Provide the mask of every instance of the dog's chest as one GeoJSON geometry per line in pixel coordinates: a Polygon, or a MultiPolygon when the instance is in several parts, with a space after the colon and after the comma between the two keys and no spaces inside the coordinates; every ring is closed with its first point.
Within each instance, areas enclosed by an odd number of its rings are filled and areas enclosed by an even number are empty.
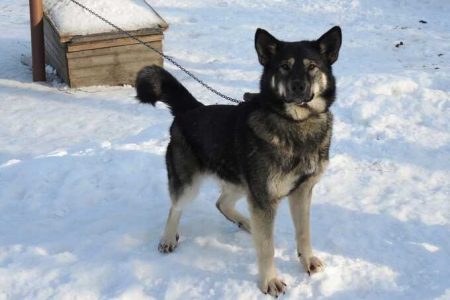
{"type": "Polygon", "coordinates": [[[318,171],[319,159],[318,154],[310,154],[301,158],[299,163],[295,167],[290,170],[283,170],[283,168],[278,167],[274,167],[270,170],[267,184],[269,192],[272,197],[278,198],[286,196],[300,184],[302,180],[309,176],[314,174],[318,171]]]}
{"type": "Polygon", "coordinates": [[[261,114],[255,113],[250,120],[249,125],[258,138],[264,141],[264,152],[270,153],[266,161],[267,173],[267,186],[268,192],[272,198],[280,198],[286,196],[298,186],[306,177],[320,172],[320,165],[323,155],[319,155],[323,146],[331,135],[331,126],[328,121],[328,114],[324,114],[300,123],[286,121],[271,114],[272,120],[266,116],[264,119],[261,114]]]}

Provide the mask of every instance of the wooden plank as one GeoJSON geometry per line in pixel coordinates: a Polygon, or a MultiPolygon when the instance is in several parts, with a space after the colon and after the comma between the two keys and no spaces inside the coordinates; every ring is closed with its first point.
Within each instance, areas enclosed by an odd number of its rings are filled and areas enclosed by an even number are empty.
{"type": "MultiPolygon", "coordinates": [[[[75,43],[69,42],[67,45],[67,52],[76,52],[80,51],[98,49],[112,47],[121,46],[126,45],[137,44],[138,42],[130,38],[122,38],[118,39],[106,40],[80,43],[75,43]]],[[[151,35],[149,36],[143,36],[139,38],[145,43],[159,41],[163,40],[163,35],[151,35]]]]}
{"type": "MultiPolygon", "coordinates": [[[[117,85],[134,85],[135,83],[136,75],[138,71],[147,65],[140,62],[136,62],[112,68],[104,67],[95,67],[87,70],[87,72],[82,70],[78,70],[74,71],[71,75],[71,87],[79,87],[97,85],[106,85],[110,86],[117,85]]],[[[153,64],[162,65],[162,60],[158,62],[154,60],[153,64]]]]}
{"type": "MultiPolygon", "coordinates": [[[[87,35],[67,36],[60,36],[61,43],[65,43],[69,42],[74,43],[83,43],[97,41],[101,41],[114,39],[125,38],[127,37],[127,35],[119,32],[112,31],[107,33],[91,34],[87,35]]],[[[158,35],[162,34],[166,28],[160,27],[156,28],[147,28],[131,31],[127,31],[132,35],[137,37],[149,35],[158,35]]]]}
{"type": "MultiPolygon", "coordinates": [[[[134,85],[137,72],[145,66],[148,65],[141,62],[136,62],[134,63],[120,66],[113,69],[105,67],[97,67],[87,70],[87,72],[82,70],[77,70],[71,73],[71,87],[79,87],[97,85],[106,85],[110,86],[115,85],[134,85]]],[[[159,61],[154,61],[153,64],[162,66],[162,60],[158,58],[159,61]]]]}
{"type": "Polygon", "coordinates": [[[54,67],[61,78],[68,84],[70,84],[70,80],[68,75],[66,54],[65,53],[65,47],[59,41],[59,36],[55,29],[52,25],[50,21],[44,16],[44,31],[45,53],[45,57],[46,63],[54,67]]]}
{"type": "Polygon", "coordinates": [[[58,39],[60,42],[61,40],[60,35],[55,25],[54,24],[44,11],[44,22],[46,22],[49,27],[50,25],[50,27],[52,31],[58,39]]]}
{"type": "MultiPolygon", "coordinates": [[[[116,65],[133,62],[139,59],[147,57],[160,57],[157,53],[151,51],[141,45],[129,45],[125,46],[121,46],[117,47],[93,50],[89,50],[80,52],[67,53],[70,70],[90,68],[98,66],[109,66],[113,67],[116,65]]],[[[160,43],[154,42],[150,44],[157,49],[162,50],[162,44],[160,43]]]]}
{"type": "MultiPolygon", "coordinates": [[[[69,72],[72,87],[77,87],[93,85],[109,85],[134,84],[135,78],[138,71],[146,65],[155,64],[162,66],[164,60],[157,54],[138,44],[91,50],[67,53],[69,72]]],[[[151,45],[157,49],[162,50],[162,42],[152,42],[151,45]]]]}
{"type": "MultiPolygon", "coordinates": [[[[157,53],[147,48],[140,44],[136,44],[132,45],[127,45],[115,47],[89,50],[74,52],[67,53],[67,57],[69,61],[76,62],[81,67],[85,67],[115,63],[127,62],[126,59],[133,60],[133,56],[137,53],[150,53],[155,54],[157,53]]],[[[150,42],[149,45],[158,50],[162,52],[162,42],[158,41],[154,42],[150,42]]]]}

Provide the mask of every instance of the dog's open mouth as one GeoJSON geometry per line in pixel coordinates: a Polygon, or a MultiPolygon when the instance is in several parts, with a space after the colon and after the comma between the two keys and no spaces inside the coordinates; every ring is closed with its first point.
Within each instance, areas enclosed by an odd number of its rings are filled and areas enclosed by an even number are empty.
{"type": "Polygon", "coordinates": [[[306,107],[310,101],[312,101],[314,97],[314,92],[309,99],[299,99],[295,101],[295,104],[299,106],[306,107]]]}

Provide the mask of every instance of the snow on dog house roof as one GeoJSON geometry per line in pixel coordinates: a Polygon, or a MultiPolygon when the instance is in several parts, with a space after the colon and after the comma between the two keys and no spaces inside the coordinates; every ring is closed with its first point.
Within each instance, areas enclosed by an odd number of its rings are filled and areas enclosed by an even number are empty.
{"type": "MultiPolygon", "coordinates": [[[[79,2],[121,28],[127,31],[136,31],[144,29],[148,30],[152,30],[156,33],[160,33],[166,29],[168,25],[145,0],[122,0],[118,1],[104,0],[76,0],[79,2]]],[[[59,34],[62,41],[70,40],[72,36],[82,36],[116,32],[112,27],[69,0],[43,0],[45,14],[59,34]]]]}

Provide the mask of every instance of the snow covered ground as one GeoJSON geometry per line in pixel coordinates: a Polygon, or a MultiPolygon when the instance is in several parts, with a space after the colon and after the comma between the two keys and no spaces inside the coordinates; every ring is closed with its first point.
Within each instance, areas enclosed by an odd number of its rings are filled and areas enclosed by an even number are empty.
{"type": "MultiPolygon", "coordinates": [[[[336,119],[330,167],[314,192],[312,211],[313,246],[327,266],[324,272],[310,277],[302,271],[295,254],[294,235],[286,201],[280,207],[276,227],[276,265],[289,287],[284,299],[450,299],[450,18],[449,1],[374,1],[314,0],[310,1],[190,0],[151,0],[151,4],[171,26],[166,34],[165,51],[215,87],[235,97],[256,88],[260,69],[253,48],[253,37],[256,27],[263,27],[284,40],[314,39],[335,24],[342,25],[344,40],[340,57],[334,68],[338,81],[338,99],[333,108],[336,119]]],[[[197,201],[186,210],[181,222],[181,244],[172,255],[161,255],[155,250],[169,208],[164,157],[171,117],[167,109],[137,104],[132,87],[101,87],[68,89],[51,74],[49,83],[31,83],[31,69],[25,64],[30,54],[28,0],[0,0],[0,113],[0,299],[265,299],[256,286],[256,259],[250,236],[224,219],[213,206],[219,192],[213,181],[206,182],[197,201]]],[[[204,103],[224,103],[168,64],[168,68],[204,103]]],[[[243,200],[239,209],[247,210],[243,200]]]]}

